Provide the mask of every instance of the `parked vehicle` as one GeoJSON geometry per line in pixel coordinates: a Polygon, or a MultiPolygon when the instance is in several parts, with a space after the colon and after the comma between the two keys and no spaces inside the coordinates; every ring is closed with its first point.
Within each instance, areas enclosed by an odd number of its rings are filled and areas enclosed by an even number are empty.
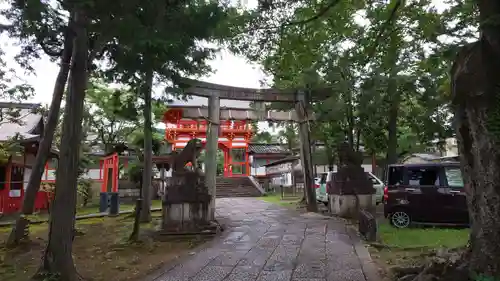
{"type": "Polygon", "coordinates": [[[324,203],[326,206],[328,203],[328,196],[326,192],[326,183],[327,173],[321,173],[315,178],[316,196],[317,201],[324,203]]]}
{"type": "MultiPolygon", "coordinates": [[[[321,179],[319,182],[320,187],[316,189],[316,197],[318,201],[323,202],[326,206],[328,203],[328,195],[326,190],[327,182],[330,182],[332,180],[333,176],[337,172],[331,172],[327,173],[321,174],[321,179]]],[[[377,204],[382,203],[383,197],[383,190],[384,186],[383,182],[370,172],[366,172],[367,176],[372,180],[374,188],[376,189],[376,200],[377,204]]]]}
{"type": "Polygon", "coordinates": [[[387,173],[388,184],[384,189],[384,214],[389,220],[392,225],[398,228],[405,228],[409,226],[413,223],[424,224],[440,224],[467,225],[469,222],[469,218],[463,180],[459,163],[457,162],[445,162],[441,163],[389,165],[387,173]]]}

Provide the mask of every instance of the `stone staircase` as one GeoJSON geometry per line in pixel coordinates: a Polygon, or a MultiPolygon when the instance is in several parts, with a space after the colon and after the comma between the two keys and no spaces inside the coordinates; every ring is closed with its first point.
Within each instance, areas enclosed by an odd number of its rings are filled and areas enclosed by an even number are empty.
{"type": "Polygon", "coordinates": [[[216,196],[217,198],[232,197],[257,197],[262,195],[260,191],[254,186],[251,180],[247,177],[232,177],[228,178],[224,177],[217,177],[216,182],[217,183],[216,196]]]}

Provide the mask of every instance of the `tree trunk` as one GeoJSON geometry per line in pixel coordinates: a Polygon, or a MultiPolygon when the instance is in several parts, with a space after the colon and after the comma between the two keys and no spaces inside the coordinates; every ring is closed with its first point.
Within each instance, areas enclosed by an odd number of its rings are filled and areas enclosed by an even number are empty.
{"type": "Polygon", "coordinates": [[[334,170],[335,162],[335,158],[329,157],[328,158],[328,170],[329,172],[333,172],[334,170]]]}
{"type": "Polygon", "coordinates": [[[388,141],[387,154],[387,158],[386,165],[397,163],[398,159],[397,148],[398,144],[397,139],[397,122],[399,107],[398,103],[396,101],[392,101],[389,111],[388,129],[388,141]]]}
{"type": "Polygon", "coordinates": [[[349,145],[352,149],[356,149],[354,147],[354,122],[355,122],[354,118],[353,105],[352,97],[352,93],[350,90],[347,95],[347,107],[348,105],[347,114],[347,137],[349,145]]]}
{"type": "Polygon", "coordinates": [[[40,185],[47,161],[49,157],[51,147],[58,121],[61,102],[68,77],[69,69],[71,61],[71,57],[73,50],[73,18],[70,17],[68,26],[64,36],[64,47],[61,59],[61,63],[54,87],[49,112],[45,126],[42,139],[38,148],[35,160],[24,196],[21,214],[17,220],[7,240],[7,246],[11,247],[19,244],[23,238],[27,238],[29,227],[29,220],[26,216],[31,215],[35,206],[35,201],[40,185]]]}
{"type": "Polygon", "coordinates": [[[481,20],[485,24],[480,27],[482,32],[480,41],[464,47],[459,53],[452,69],[452,91],[456,130],[458,141],[463,176],[468,198],[469,213],[471,226],[470,241],[469,269],[471,276],[476,276],[475,280],[498,280],[500,276],[500,214],[500,135],[499,129],[500,121],[499,95],[500,89],[498,70],[500,69],[500,36],[498,24],[496,20],[500,15],[500,2],[494,1],[477,1],[480,10],[481,20]]]}
{"type": "Polygon", "coordinates": [[[140,223],[140,218],[142,206],[143,199],[141,198],[142,190],[142,183],[143,181],[142,176],[137,184],[136,182],[136,187],[138,187],[140,196],[139,197],[136,201],[136,203],[134,213],[134,219],[133,230],[129,238],[129,242],[130,241],[136,242],[139,241],[140,223]]]}
{"type": "Polygon", "coordinates": [[[143,113],[144,117],[144,159],[143,182],[142,191],[143,203],[143,207],[140,214],[141,222],[147,222],[151,221],[151,205],[152,165],[152,122],[151,118],[152,111],[152,107],[151,103],[152,97],[153,71],[149,70],[146,74],[146,83],[143,88],[144,93],[144,101],[145,101],[143,113]]]}
{"type": "Polygon", "coordinates": [[[359,129],[357,129],[356,134],[356,144],[355,151],[359,152],[361,143],[360,142],[361,134],[361,130],[359,129]]]}
{"type": "Polygon", "coordinates": [[[71,16],[69,20],[68,26],[64,35],[64,47],[60,62],[60,69],[54,86],[53,95],[48,115],[43,134],[37,153],[36,157],[23,199],[23,203],[21,211],[21,215],[16,221],[7,241],[7,246],[16,246],[29,232],[29,220],[26,216],[33,213],[36,196],[40,188],[41,179],[45,169],[45,165],[48,159],[50,153],[55,131],[57,127],[61,101],[64,94],[70,66],[73,49],[73,17],[71,16]]]}
{"type": "Polygon", "coordinates": [[[393,69],[390,79],[388,87],[388,94],[390,97],[390,105],[388,117],[388,125],[387,129],[388,133],[388,141],[386,161],[386,165],[388,165],[397,163],[398,159],[397,149],[398,145],[397,130],[397,122],[399,111],[399,107],[400,95],[397,88],[396,74],[393,69]]]}
{"type": "Polygon", "coordinates": [[[52,211],[49,224],[49,240],[45,250],[40,271],[56,276],[61,280],[73,281],[78,279],[72,256],[72,245],[74,234],[77,188],[78,166],[81,142],[83,107],[87,84],[88,35],[87,31],[88,19],[84,11],[75,6],[75,37],[71,68],[71,73],[69,85],[69,92],[66,98],[60,153],[60,159],[56,174],[55,197],[52,206],[52,211]]]}

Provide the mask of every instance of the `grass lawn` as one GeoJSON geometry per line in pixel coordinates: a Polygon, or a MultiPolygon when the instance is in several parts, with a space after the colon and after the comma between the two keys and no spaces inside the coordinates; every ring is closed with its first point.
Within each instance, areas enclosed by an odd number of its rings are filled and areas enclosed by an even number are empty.
{"type": "Polygon", "coordinates": [[[368,247],[373,259],[379,267],[384,280],[390,280],[390,273],[388,269],[392,266],[408,266],[421,264],[426,257],[434,251],[441,248],[453,248],[465,246],[468,241],[469,229],[430,227],[421,227],[402,229],[398,229],[391,226],[386,220],[379,222],[379,234],[383,244],[390,247],[380,249],[375,247],[368,247]]]}
{"type": "Polygon", "coordinates": [[[286,195],[283,200],[282,198],[281,200],[281,194],[277,193],[279,194],[268,194],[265,196],[259,197],[261,200],[275,204],[287,207],[296,207],[298,202],[301,198],[296,196],[286,195]]]}
{"type": "MultiPolygon", "coordinates": [[[[163,241],[157,241],[149,238],[138,244],[131,244],[127,240],[132,230],[133,219],[127,216],[88,219],[77,221],[77,228],[84,234],[76,236],[73,245],[73,257],[78,271],[86,280],[101,281],[115,281],[138,280],[180,255],[187,252],[195,246],[203,243],[205,238],[193,238],[189,240],[163,241]]],[[[26,281],[33,275],[40,263],[40,259],[47,240],[47,224],[30,226],[32,243],[21,248],[12,250],[0,246],[0,281],[26,281]]],[[[141,225],[142,229],[151,229],[159,224],[159,214],[154,212],[153,223],[141,225]]],[[[4,241],[9,233],[10,228],[0,228],[0,243],[4,241]]]]}
{"type": "Polygon", "coordinates": [[[393,227],[386,222],[384,222],[379,224],[379,231],[381,239],[384,244],[397,247],[408,248],[422,247],[437,248],[441,247],[448,248],[452,248],[462,246],[467,243],[469,234],[469,229],[445,228],[428,227],[426,228],[414,228],[398,229],[393,227]]]}

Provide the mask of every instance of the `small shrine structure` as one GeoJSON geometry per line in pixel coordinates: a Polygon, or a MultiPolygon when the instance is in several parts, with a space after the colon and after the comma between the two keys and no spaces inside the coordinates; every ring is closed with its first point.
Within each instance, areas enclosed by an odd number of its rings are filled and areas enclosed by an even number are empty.
{"type": "MultiPolygon", "coordinates": [[[[40,104],[20,103],[0,103],[0,143],[5,143],[11,141],[17,142],[21,148],[20,153],[14,153],[5,157],[5,161],[0,162],[0,215],[16,213],[21,208],[25,192],[38,149],[40,140],[44,130],[44,124],[43,115],[39,112],[40,104]]],[[[53,150],[50,155],[50,159],[46,165],[46,171],[42,178],[41,188],[35,200],[35,210],[44,210],[48,208],[52,195],[50,191],[44,189],[44,184],[54,182],[54,178],[50,177],[48,173],[49,163],[54,164],[52,160],[57,158],[57,151],[53,150]]]]}

